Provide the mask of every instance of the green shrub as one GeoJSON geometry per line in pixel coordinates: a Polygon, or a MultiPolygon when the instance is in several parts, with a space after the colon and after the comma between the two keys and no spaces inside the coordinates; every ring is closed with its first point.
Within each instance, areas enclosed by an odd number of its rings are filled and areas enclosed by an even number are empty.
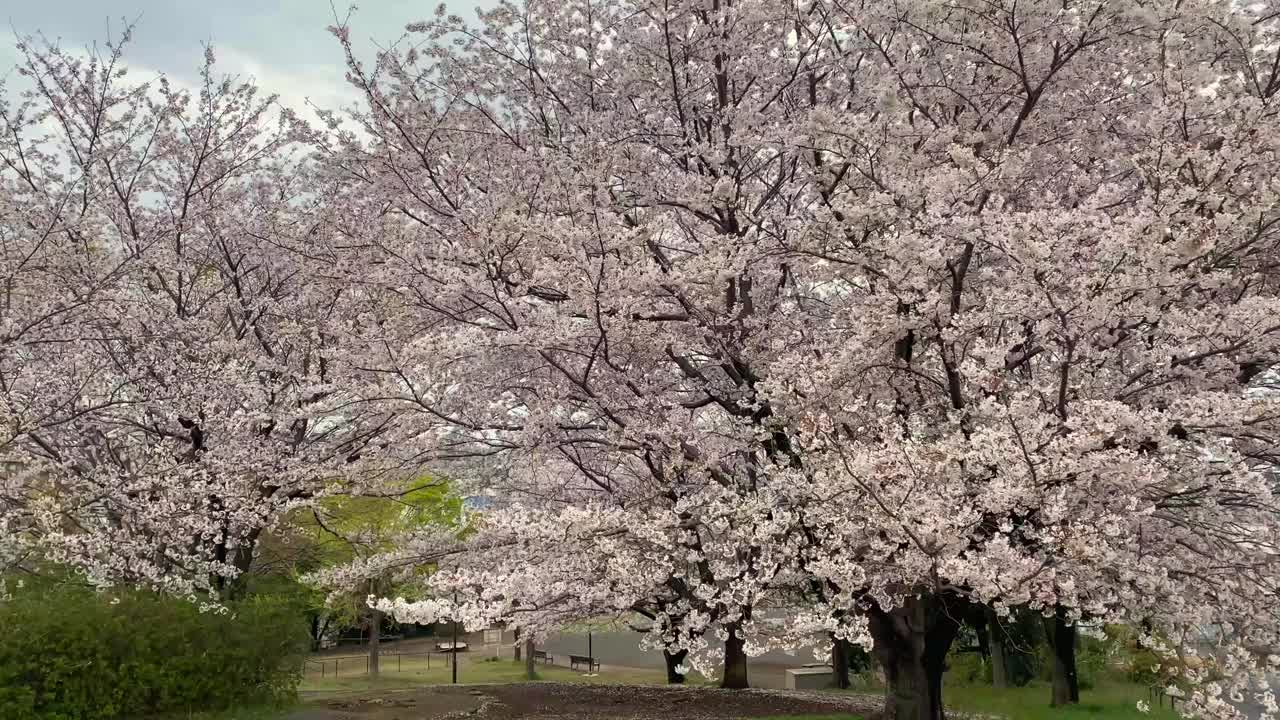
{"type": "Polygon", "coordinates": [[[1095,688],[1101,679],[1106,678],[1110,661],[1114,653],[1113,641],[1109,639],[1102,639],[1080,635],[1077,650],[1077,679],[1080,690],[1089,690],[1095,688]]]}
{"type": "Polygon", "coordinates": [[[302,611],[291,601],[260,595],[229,604],[225,612],[205,611],[193,603],[145,592],[113,590],[102,594],[65,584],[16,592],[0,606],[0,717],[16,720],[101,720],[200,709],[221,709],[240,704],[278,703],[292,699],[301,676],[302,655],[308,645],[302,611]]]}
{"type": "Polygon", "coordinates": [[[950,683],[957,685],[991,684],[991,671],[989,663],[980,654],[972,652],[952,652],[947,659],[947,676],[950,683]]]}
{"type": "Polygon", "coordinates": [[[1189,658],[1185,660],[1179,657],[1166,657],[1144,646],[1139,640],[1141,633],[1139,629],[1126,626],[1108,626],[1107,633],[1115,650],[1109,661],[1131,682],[1142,686],[1162,688],[1172,684],[1187,690],[1188,686],[1185,675],[1187,664],[1204,673],[1211,679],[1220,679],[1220,673],[1212,658],[1189,658]]]}
{"type": "MultiPolygon", "coordinates": [[[[1076,653],[1076,671],[1079,690],[1092,690],[1108,673],[1108,665],[1114,652],[1114,641],[1110,639],[1099,639],[1081,634],[1077,636],[1076,653]]],[[[1036,664],[1039,680],[1051,683],[1054,663],[1053,650],[1047,643],[1038,646],[1038,658],[1036,664]]]]}

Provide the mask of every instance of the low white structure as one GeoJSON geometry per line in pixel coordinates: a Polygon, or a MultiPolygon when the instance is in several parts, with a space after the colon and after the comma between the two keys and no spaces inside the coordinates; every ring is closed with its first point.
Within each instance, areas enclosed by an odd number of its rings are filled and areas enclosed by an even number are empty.
{"type": "Polygon", "coordinates": [[[785,688],[789,690],[806,690],[823,689],[831,685],[833,668],[829,666],[811,666],[799,668],[793,668],[785,670],[785,688]]]}

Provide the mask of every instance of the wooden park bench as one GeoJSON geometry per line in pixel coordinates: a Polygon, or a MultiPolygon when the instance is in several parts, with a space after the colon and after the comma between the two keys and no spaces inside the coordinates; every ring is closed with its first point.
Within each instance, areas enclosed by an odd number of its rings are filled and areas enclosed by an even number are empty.
{"type": "Polygon", "coordinates": [[[448,653],[464,651],[468,649],[467,643],[463,642],[458,642],[455,647],[455,643],[436,643],[435,648],[436,652],[441,652],[448,653]]]}
{"type": "Polygon", "coordinates": [[[599,670],[600,666],[599,662],[592,657],[575,655],[569,655],[571,669],[577,669],[579,665],[585,665],[590,673],[599,670]]]}
{"type": "Polygon", "coordinates": [[[534,650],[533,654],[535,661],[541,661],[545,664],[554,664],[554,657],[549,655],[545,650],[534,650]]]}

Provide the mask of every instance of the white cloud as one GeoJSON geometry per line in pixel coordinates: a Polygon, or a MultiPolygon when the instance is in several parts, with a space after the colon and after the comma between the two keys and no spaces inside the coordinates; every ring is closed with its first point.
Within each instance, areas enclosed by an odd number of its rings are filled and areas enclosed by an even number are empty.
{"type": "Polygon", "coordinates": [[[343,67],[333,64],[294,64],[284,68],[264,63],[247,53],[232,47],[214,46],[218,72],[251,78],[264,93],[278,95],[281,104],[292,109],[305,119],[314,119],[314,108],[337,111],[358,102],[360,98],[359,93],[345,81],[343,67]]]}

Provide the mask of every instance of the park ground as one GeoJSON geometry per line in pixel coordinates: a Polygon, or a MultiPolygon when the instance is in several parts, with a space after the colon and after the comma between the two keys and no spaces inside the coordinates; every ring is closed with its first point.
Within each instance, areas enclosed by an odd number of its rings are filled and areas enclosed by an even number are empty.
{"type": "MultiPolygon", "coordinates": [[[[367,676],[362,661],[348,651],[315,656],[299,689],[299,705],[288,708],[254,708],[179,716],[193,720],[445,720],[453,718],[543,720],[876,720],[883,697],[879,688],[863,685],[851,691],[720,690],[695,675],[686,687],[667,687],[661,670],[607,666],[590,675],[561,666],[538,664],[538,682],[525,682],[524,665],[483,650],[464,656],[458,667],[459,685],[452,684],[452,671],[439,656],[420,655],[413,646],[392,649],[382,658],[380,677],[367,676]],[[336,678],[332,671],[334,657],[345,657],[336,678]],[[323,676],[318,668],[327,660],[323,676]]],[[[1176,716],[1167,708],[1154,707],[1146,715],[1136,709],[1137,700],[1149,698],[1144,687],[1111,681],[1085,692],[1080,706],[1056,709],[1048,707],[1049,689],[1041,684],[996,692],[985,686],[950,685],[946,692],[949,716],[1017,720],[1170,720],[1176,716]]]]}

